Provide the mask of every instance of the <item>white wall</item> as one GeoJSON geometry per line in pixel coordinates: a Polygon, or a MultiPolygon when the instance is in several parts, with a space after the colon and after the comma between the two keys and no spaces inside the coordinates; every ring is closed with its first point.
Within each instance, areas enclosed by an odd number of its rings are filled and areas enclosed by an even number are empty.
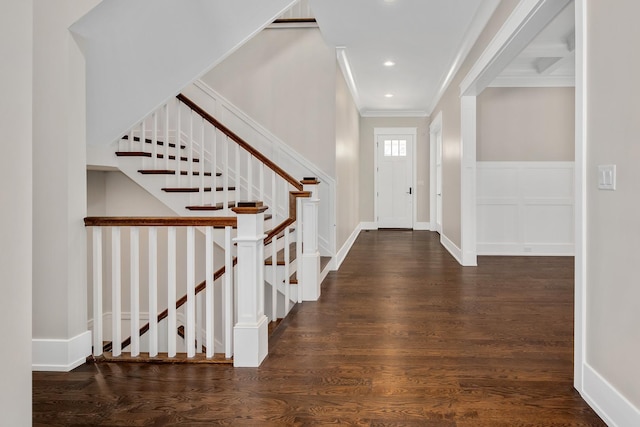
{"type": "Polygon", "coordinates": [[[625,407],[622,397],[627,399],[626,406],[634,405],[636,410],[628,409],[626,418],[618,417],[617,425],[640,425],[640,374],[638,353],[640,355],[640,292],[638,268],[640,264],[640,222],[637,217],[640,207],[640,145],[638,141],[640,130],[638,94],[640,90],[640,56],[634,53],[629,41],[640,40],[640,28],[637,19],[640,14],[640,3],[635,0],[617,0],[612,2],[587,2],[587,26],[588,36],[587,59],[587,167],[586,171],[587,221],[586,355],[587,369],[585,380],[586,393],[596,399],[596,404],[605,409],[619,409],[625,407]],[[597,166],[603,164],[617,164],[617,189],[613,191],[597,190],[597,166]]]}
{"type": "Polygon", "coordinates": [[[487,88],[477,98],[477,249],[479,255],[574,255],[574,242],[574,172],[573,165],[575,142],[575,89],[571,87],[561,88],[487,88]]]}
{"type": "Polygon", "coordinates": [[[86,160],[84,58],[68,30],[70,25],[95,5],[98,1],[67,0],[58,2],[40,1],[34,2],[33,117],[33,313],[34,365],[39,365],[39,369],[69,369],[83,361],[89,350],[88,333],[86,327],[86,238],[83,220],[86,210],[86,160]],[[60,358],[46,348],[49,344],[59,349],[60,358]]]}
{"type": "Polygon", "coordinates": [[[479,255],[562,255],[569,256],[574,254],[574,162],[503,162],[477,162],[477,250],[479,255]]]}
{"type": "Polygon", "coordinates": [[[518,0],[502,0],[482,32],[456,75],[430,115],[434,118],[442,111],[443,125],[442,129],[443,149],[442,167],[443,203],[443,235],[451,242],[459,248],[461,247],[461,167],[462,155],[461,132],[461,106],[459,85],[470,69],[518,3],[518,0]]]}
{"type": "Polygon", "coordinates": [[[4,62],[0,70],[0,85],[3,94],[0,98],[0,128],[3,134],[5,152],[0,158],[0,191],[3,201],[3,207],[0,211],[0,271],[2,275],[0,282],[0,323],[4,325],[2,335],[5,346],[0,367],[0,412],[3,424],[13,426],[26,426],[32,423],[31,351],[32,237],[32,106],[33,0],[11,0],[0,3],[0,56],[4,62]]]}
{"type": "Polygon", "coordinates": [[[240,2],[216,0],[193,0],[186,2],[167,0],[113,0],[104,2],[74,25],[72,29],[82,46],[87,59],[87,137],[90,144],[109,144],[138,121],[209,69],[287,9],[294,0],[244,0],[240,2]]]}
{"type": "Polygon", "coordinates": [[[337,237],[337,249],[342,247],[359,225],[360,220],[359,207],[359,197],[360,193],[359,182],[359,114],[348,87],[339,67],[336,67],[336,105],[335,109],[336,115],[335,119],[336,127],[335,145],[336,159],[336,181],[337,237]]]}
{"type": "Polygon", "coordinates": [[[318,29],[304,28],[300,29],[266,29],[202,77],[203,81],[241,110],[330,176],[335,177],[336,154],[335,149],[335,73],[336,63],[334,51],[325,44],[318,29]]]}
{"type": "Polygon", "coordinates": [[[487,88],[477,98],[477,161],[574,161],[575,122],[575,89],[571,87],[557,88],[487,88]]]}

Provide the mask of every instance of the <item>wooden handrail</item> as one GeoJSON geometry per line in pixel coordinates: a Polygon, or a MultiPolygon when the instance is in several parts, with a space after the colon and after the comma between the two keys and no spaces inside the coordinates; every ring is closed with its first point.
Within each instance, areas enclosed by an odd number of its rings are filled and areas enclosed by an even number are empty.
{"type": "Polygon", "coordinates": [[[298,190],[302,190],[303,188],[302,184],[297,180],[269,159],[246,142],[240,137],[228,128],[183,94],[179,94],[175,97],[199,115],[226,135],[253,156],[259,160],[298,190]]]}
{"type": "Polygon", "coordinates": [[[237,227],[237,217],[88,217],[84,219],[85,226],[138,226],[142,227],[153,226],[203,226],[224,227],[228,226],[237,227]]]}

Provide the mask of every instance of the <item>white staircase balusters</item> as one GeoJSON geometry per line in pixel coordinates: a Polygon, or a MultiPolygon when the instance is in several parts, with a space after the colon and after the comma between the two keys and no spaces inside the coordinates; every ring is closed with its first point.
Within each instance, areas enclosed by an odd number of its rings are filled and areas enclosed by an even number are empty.
{"type": "Polygon", "coordinates": [[[196,307],[195,294],[195,227],[187,227],[187,294],[186,317],[186,327],[185,325],[186,335],[185,344],[187,348],[187,357],[195,357],[195,318],[196,320],[195,311],[196,307]]]}
{"type": "MultiPolygon", "coordinates": [[[[308,190],[298,181],[184,96],[180,94],[174,107],[167,103],[136,125],[120,145],[126,144],[129,152],[144,152],[140,166],[132,164],[136,159],[127,153],[123,153],[121,168],[129,177],[141,170],[144,183],[152,179],[164,180],[163,193],[189,200],[185,204],[196,210],[209,210],[208,205],[215,206],[221,199],[223,210],[211,213],[216,217],[229,211],[228,204],[233,201],[245,209],[233,208],[238,217],[237,249],[231,244],[232,230],[228,226],[223,235],[212,228],[196,226],[165,225],[167,233],[166,270],[167,277],[157,277],[158,243],[157,229],[149,230],[149,259],[155,266],[149,265],[149,352],[156,354],[166,351],[169,358],[184,352],[191,358],[201,353],[205,345],[207,357],[212,357],[216,349],[216,342],[223,344],[226,357],[233,355],[237,366],[256,366],[266,353],[266,344],[262,337],[264,309],[272,320],[285,316],[290,311],[292,299],[316,299],[319,295],[319,280],[310,276],[319,273],[317,206],[305,199],[310,194],[316,195],[317,191],[308,190]],[[247,214],[245,201],[259,197],[269,208],[273,226],[282,234],[279,240],[275,232],[269,234],[269,255],[272,259],[267,282],[265,280],[264,212],[267,208],[261,204],[258,213],[247,214]],[[213,247],[224,247],[225,274],[219,283],[223,288],[214,293],[216,282],[213,278],[213,247]],[[247,323],[240,308],[248,298],[255,302],[261,301],[252,321],[247,323]],[[206,260],[196,268],[196,242],[201,242],[200,231],[206,236],[206,260]],[[158,322],[158,295],[167,301],[166,321],[158,322]],[[206,282],[196,288],[196,277],[201,268],[206,270],[206,282]],[[269,303],[271,307],[264,307],[266,282],[271,283],[269,303]],[[178,305],[186,304],[185,308],[178,310],[175,299],[186,287],[186,294],[178,305]],[[255,296],[247,296],[247,291],[257,281],[260,285],[255,296]],[[291,274],[297,271],[297,296],[291,286],[291,274]],[[184,324],[184,342],[176,339],[179,324],[184,324]],[[224,332],[217,342],[214,327],[217,321],[223,322],[217,327],[224,332]],[[233,268],[232,251],[238,251],[238,269],[233,268]],[[186,231],[186,248],[183,252],[185,238],[177,236],[177,229],[186,231]],[[278,250],[284,251],[284,263],[278,266],[278,250]],[[290,252],[292,240],[297,241],[295,258],[290,252]],[[244,231],[248,224],[247,216],[256,217],[250,221],[253,226],[244,231]],[[249,335],[257,339],[253,344],[246,341],[249,335]],[[237,274],[238,282],[234,290],[234,270],[237,274]],[[215,300],[218,291],[222,294],[222,301],[215,300]],[[311,258],[318,262],[318,267],[312,267],[311,258]],[[237,348],[244,349],[238,359],[237,348]],[[223,185],[219,195],[217,191],[221,181],[223,185]],[[262,218],[257,229],[257,216],[262,218]],[[166,291],[157,287],[167,285],[166,291]],[[236,189],[233,196],[229,187],[236,189]],[[222,178],[215,177],[220,170],[222,178]]],[[[131,339],[121,344],[122,313],[114,313],[112,350],[114,354],[130,350],[134,357],[147,346],[137,337],[141,318],[140,295],[139,236],[136,226],[131,233],[131,257],[127,265],[131,267],[129,280],[131,305],[131,339]]],[[[116,264],[116,249],[113,245],[113,277],[120,276],[120,266],[116,264]]],[[[112,299],[116,304],[121,298],[112,284],[112,299]]],[[[113,241],[119,240],[114,231],[113,241]]]]}
{"type": "MultiPolygon", "coordinates": [[[[164,162],[164,169],[167,170],[169,169],[170,140],[169,131],[169,118],[170,110],[169,103],[166,103],[163,108],[164,115],[163,119],[164,141],[164,148],[163,152],[164,162]]],[[[179,148],[180,144],[179,138],[175,137],[174,140],[174,144],[176,148],[176,153],[180,152],[179,148]]]]}
{"type": "MultiPolygon", "coordinates": [[[[158,156],[158,113],[156,110],[152,115],[152,148],[153,168],[157,170],[159,161],[158,156]]],[[[168,141],[164,141],[164,144],[168,145],[168,141]]]]}
{"type": "Polygon", "coordinates": [[[289,313],[290,307],[290,277],[291,273],[290,262],[290,237],[289,226],[285,230],[283,239],[284,241],[284,302],[284,311],[285,315],[289,313]]]}
{"type": "Polygon", "coordinates": [[[139,227],[130,227],[130,280],[129,284],[130,290],[130,329],[131,343],[130,352],[132,357],[137,357],[140,352],[140,337],[138,332],[140,328],[140,264],[139,259],[140,255],[139,244],[139,227]]]}
{"type": "Polygon", "coordinates": [[[149,299],[148,306],[149,319],[148,344],[149,357],[156,357],[158,354],[158,324],[157,320],[158,314],[158,253],[157,246],[158,242],[157,235],[157,227],[150,227],[148,233],[148,256],[149,284],[148,295],[149,299]]]}
{"type": "Polygon", "coordinates": [[[93,355],[98,356],[102,355],[103,349],[103,300],[102,296],[103,288],[103,280],[102,276],[103,272],[102,245],[102,227],[94,227],[92,231],[92,257],[93,303],[93,355]]]}
{"type": "Polygon", "coordinates": [[[168,309],[167,326],[167,349],[168,357],[175,357],[177,353],[176,342],[177,314],[176,305],[177,295],[176,288],[177,284],[176,269],[176,264],[177,260],[176,253],[176,227],[172,226],[168,227],[167,247],[168,251],[167,266],[167,305],[168,309]]]}
{"type": "Polygon", "coordinates": [[[112,247],[112,306],[112,332],[111,336],[112,342],[112,354],[116,357],[121,355],[121,344],[122,340],[121,335],[121,260],[120,256],[121,250],[121,232],[120,227],[113,227],[111,243],[112,247]]]}
{"type": "MultiPolygon", "coordinates": [[[[206,344],[206,357],[209,358],[213,357],[214,351],[214,328],[215,324],[214,307],[214,258],[213,227],[206,227],[205,236],[206,234],[205,243],[205,309],[206,317],[205,322],[206,344]]],[[[202,338],[200,336],[199,345],[201,351],[201,343],[202,338]]]]}

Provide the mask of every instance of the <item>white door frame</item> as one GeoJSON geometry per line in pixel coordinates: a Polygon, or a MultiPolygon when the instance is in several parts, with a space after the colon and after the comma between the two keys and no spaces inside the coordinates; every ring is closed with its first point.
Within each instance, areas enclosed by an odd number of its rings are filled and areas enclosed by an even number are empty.
{"type": "Polygon", "coordinates": [[[413,138],[413,144],[412,181],[411,183],[413,195],[412,212],[412,229],[416,229],[417,207],[417,194],[416,190],[417,174],[416,170],[417,168],[417,127],[402,127],[380,128],[376,127],[374,130],[374,138],[373,140],[374,152],[374,218],[375,228],[378,229],[378,172],[378,147],[376,146],[379,136],[384,135],[411,135],[413,138]]]}
{"type": "MultiPolygon", "coordinates": [[[[437,176],[437,164],[436,160],[437,154],[437,143],[436,136],[439,132],[441,141],[442,139],[442,111],[440,111],[432,121],[429,128],[430,132],[430,225],[431,223],[430,230],[437,231],[442,235],[442,230],[438,230],[437,223],[437,188],[436,184],[438,180],[442,181],[442,167],[441,167],[439,176],[437,176]]],[[[440,210],[443,208],[440,205],[440,210]]]]}
{"type": "MultiPolygon", "coordinates": [[[[470,70],[460,85],[462,108],[461,126],[463,159],[461,190],[464,205],[475,204],[475,179],[470,181],[464,177],[464,152],[471,149],[475,158],[475,115],[465,114],[464,107],[464,98],[475,98],[513,59],[550,20],[568,4],[570,0],[521,0],[502,27],[470,70]],[[473,138],[464,138],[464,134],[473,136],[473,138]]],[[[587,0],[575,0],[576,72],[575,101],[575,271],[574,332],[574,387],[584,396],[584,373],[586,362],[586,279],[586,148],[586,61],[587,23],[586,18],[587,0]]],[[[462,228],[462,251],[476,252],[476,248],[465,248],[465,235],[472,235],[475,242],[476,226],[475,211],[461,210],[462,224],[472,224],[472,228],[462,228]]]]}

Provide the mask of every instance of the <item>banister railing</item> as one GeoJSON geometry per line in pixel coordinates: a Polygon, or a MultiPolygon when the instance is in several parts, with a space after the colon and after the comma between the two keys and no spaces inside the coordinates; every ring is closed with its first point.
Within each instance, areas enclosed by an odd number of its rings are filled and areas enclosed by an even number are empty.
{"type": "Polygon", "coordinates": [[[178,310],[185,304],[187,308],[181,313],[186,332],[185,342],[181,349],[189,357],[193,357],[206,346],[206,358],[213,358],[216,345],[214,318],[214,309],[216,305],[223,311],[223,336],[217,337],[225,348],[225,357],[229,358],[232,354],[233,302],[233,260],[228,256],[224,256],[224,265],[214,272],[215,257],[214,253],[213,234],[216,229],[224,228],[225,254],[231,254],[233,247],[231,239],[232,228],[237,225],[237,217],[87,217],[84,225],[92,228],[93,330],[93,354],[98,357],[105,351],[111,351],[113,357],[120,356],[124,348],[130,346],[131,357],[139,357],[141,350],[140,337],[147,332],[148,338],[145,349],[151,357],[156,357],[159,352],[167,353],[167,357],[176,357],[177,351],[178,310]],[[167,309],[158,314],[159,276],[160,267],[158,249],[161,244],[158,238],[159,229],[165,230],[166,238],[162,243],[166,256],[166,302],[167,309]],[[110,228],[111,270],[103,270],[103,244],[103,230],[110,228]],[[140,265],[140,232],[142,228],[147,231],[147,273],[143,274],[140,265]],[[104,308],[103,283],[106,278],[111,282],[110,310],[104,308]],[[122,292],[124,278],[129,289],[128,316],[123,315],[122,292]],[[186,240],[180,252],[188,255],[178,258],[178,228],[185,230],[186,240]],[[206,319],[196,323],[197,312],[203,304],[195,299],[204,291],[204,310],[206,319]],[[196,246],[203,246],[204,265],[196,266],[195,258],[196,246]],[[220,284],[223,300],[214,302],[214,285],[222,279],[220,284]],[[129,322],[130,337],[122,341],[123,320],[129,322]],[[177,301],[176,296],[179,284],[183,284],[186,289],[185,296],[177,301]],[[203,242],[196,239],[196,226],[204,229],[205,238],[203,242]],[[111,316],[111,329],[103,328],[103,314],[111,316]],[[122,244],[123,229],[128,230],[129,248],[122,244]],[[165,336],[161,337],[159,333],[161,322],[167,318],[165,336]],[[139,303],[141,290],[149,296],[146,304],[139,303]],[[122,273],[124,263],[129,273],[128,282],[122,273]],[[150,321],[140,329],[140,321],[145,318],[150,321]],[[184,280],[178,280],[177,271],[182,270],[184,280]],[[123,249],[130,251],[128,259],[122,255],[123,249]],[[141,307],[146,306],[148,314],[143,314],[141,307]],[[204,275],[204,281],[196,277],[204,275]],[[105,338],[111,342],[104,345],[105,338]]]}
{"type": "MultiPolygon", "coordinates": [[[[114,241],[120,241],[120,228],[131,231],[132,251],[138,251],[139,228],[151,228],[157,245],[157,228],[168,228],[171,239],[166,238],[168,260],[185,259],[185,267],[167,265],[167,309],[159,314],[155,310],[149,310],[149,323],[139,328],[139,316],[131,315],[131,336],[123,341],[120,335],[122,324],[112,320],[111,343],[101,347],[117,356],[127,347],[136,355],[141,345],[140,336],[149,334],[150,355],[158,347],[157,330],[162,321],[168,341],[165,346],[169,357],[175,356],[177,349],[175,335],[178,319],[184,324],[185,350],[189,358],[206,346],[207,357],[224,343],[227,358],[233,353],[236,364],[237,349],[231,350],[233,322],[239,315],[229,299],[218,305],[218,312],[225,311],[225,337],[211,337],[208,331],[210,319],[202,320],[202,312],[213,319],[208,300],[206,311],[199,299],[202,291],[207,293],[211,287],[200,279],[207,276],[212,284],[224,278],[225,295],[230,296],[238,292],[227,288],[236,261],[252,269],[245,277],[261,281],[259,286],[271,286],[270,301],[265,301],[265,288],[254,295],[242,295],[251,300],[261,295],[263,300],[257,312],[273,321],[287,315],[291,303],[319,296],[319,272],[309,260],[302,261],[304,238],[308,257],[318,252],[309,242],[317,241],[317,215],[311,215],[305,200],[317,199],[317,188],[307,188],[308,180],[298,181],[187,97],[180,94],[147,116],[118,142],[119,167],[135,180],[138,174],[159,176],[164,183],[149,191],[177,212],[207,211],[212,217],[142,218],[86,218],[87,226],[95,227],[97,240],[102,238],[102,227],[111,227],[114,241]],[[195,254],[200,252],[193,247],[201,233],[206,233],[206,251],[216,246],[224,250],[225,266],[213,273],[213,265],[197,269],[194,263],[195,254]],[[186,258],[182,253],[176,254],[176,229],[186,229],[186,258]],[[262,258],[258,264],[234,256],[241,246],[262,258]],[[178,271],[187,279],[185,296],[176,301],[178,271]],[[240,229],[240,217],[246,225],[247,216],[263,218],[243,233],[240,229]],[[266,234],[255,232],[264,225],[265,210],[273,224],[266,234]],[[247,205],[240,200],[263,200],[266,206],[247,205]],[[306,214],[315,225],[304,226],[302,220],[306,214]],[[246,240],[257,241],[262,249],[254,249],[246,240]],[[182,202],[176,202],[167,195],[183,197],[182,202]],[[301,271],[309,265],[315,276],[301,271]],[[292,278],[297,277],[297,289],[291,287],[292,278]],[[200,325],[207,323],[206,337],[200,325]],[[232,232],[236,237],[231,245],[232,232]],[[265,263],[270,270],[265,274],[265,263]],[[231,217],[231,211],[240,216],[231,217]]],[[[131,305],[136,305],[139,283],[131,274],[131,305]]],[[[121,301],[120,285],[114,282],[110,299],[121,301]]],[[[140,261],[132,257],[126,266],[129,271],[138,270],[140,261]]],[[[122,275],[119,262],[113,264],[110,276],[116,278],[122,275]]],[[[124,319],[118,304],[113,306],[112,319],[124,319]]],[[[241,356],[238,364],[253,363],[258,359],[241,356]]],[[[149,307],[159,292],[154,288],[149,294],[149,307]]],[[[157,281],[157,269],[149,267],[149,277],[157,281]]],[[[111,258],[120,258],[120,249],[111,249],[111,258]]],[[[157,256],[150,239],[150,259],[157,256]]],[[[94,350],[98,348],[103,337],[95,337],[94,350]]],[[[256,354],[256,348],[241,350],[245,354],[256,354]]],[[[243,284],[245,290],[254,289],[256,284],[243,284]]],[[[263,324],[250,326],[262,332],[263,324]]],[[[101,263],[96,264],[97,254],[94,269],[101,272],[101,263]]],[[[208,264],[212,256],[207,251],[205,258],[208,264]]],[[[139,183],[147,186],[150,177],[139,183]]]]}
{"type": "Polygon", "coordinates": [[[188,98],[182,94],[178,94],[176,98],[186,105],[192,110],[227,136],[237,144],[276,173],[295,188],[301,191],[303,188],[302,184],[265,156],[250,145],[203,109],[188,98]]]}

